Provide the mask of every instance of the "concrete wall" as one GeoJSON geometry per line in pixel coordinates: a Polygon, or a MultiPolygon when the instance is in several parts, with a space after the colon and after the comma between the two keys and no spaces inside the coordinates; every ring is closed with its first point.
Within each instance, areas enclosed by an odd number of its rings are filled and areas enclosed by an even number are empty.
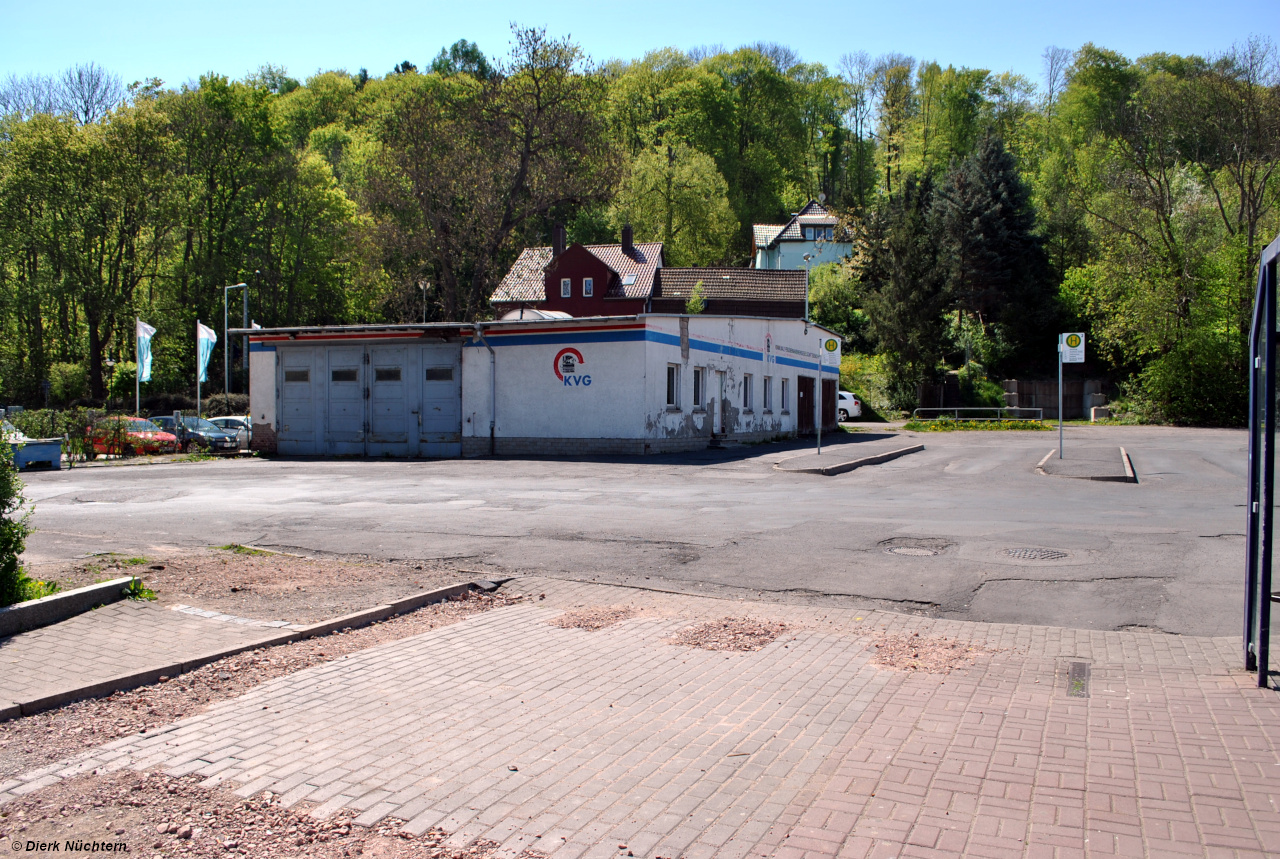
{"type": "MultiPolygon", "coordinates": [[[[645,391],[644,364],[644,323],[633,320],[566,325],[541,322],[505,326],[486,331],[485,338],[493,348],[497,383],[495,436],[501,438],[619,439],[640,437],[637,427],[642,426],[645,391]]],[[[471,339],[464,344],[462,376],[464,452],[475,447],[465,439],[482,439],[487,454],[491,409],[490,352],[479,340],[471,339]]]]}

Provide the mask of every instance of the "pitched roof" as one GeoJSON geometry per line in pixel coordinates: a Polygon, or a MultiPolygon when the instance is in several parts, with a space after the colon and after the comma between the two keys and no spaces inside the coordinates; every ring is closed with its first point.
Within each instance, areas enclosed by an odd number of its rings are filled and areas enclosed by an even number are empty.
{"type": "Polygon", "coordinates": [[[766,247],[772,242],[785,227],[787,225],[775,224],[757,224],[752,227],[754,242],[756,247],[766,247]]]}
{"type": "Polygon", "coordinates": [[[804,301],[806,293],[807,273],[802,270],[779,269],[713,268],[663,268],[658,273],[658,284],[652,297],[656,298],[688,300],[696,283],[702,281],[702,294],[705,299],[721,299],[779,301],[804,301]]]}
{"type": "MultiPolygon", "coordinates": [[[[647,299],[653,290],[655,273],[662,265],[662,242],[635,243],[634,256],[624,253],[620,244],[582,246],[619,276],[604,294],[605,298],[647,299]]],[[[548,246],[524,249],[498,287],[490,300],[492,304],[507,303],[540,302],[546,299],[544,274],[552,259],[552,248],[548,246]]]]}
{"type": "Polygon", "coordinates": [[[793,241],[804,240],[803,225],[838,226],[838,218],[822,204],[814,200],[810,200],[784,225],[752,225],[756,248],[768,248],[778,241],[793,241]]]}

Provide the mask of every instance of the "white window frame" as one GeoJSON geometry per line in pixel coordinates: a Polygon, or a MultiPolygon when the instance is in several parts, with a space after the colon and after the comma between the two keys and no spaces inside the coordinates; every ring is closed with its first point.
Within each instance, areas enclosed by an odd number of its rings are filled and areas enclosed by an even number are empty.
{"type": "Polygon", "coordinates": [[[696,410],[705,409],[706,405],[706,369],[702,367],[695,367],[693,371],[693,408],[696,410]]]}
{"type": "Polygon", "coordinates": [[[560,283],[561,290],[560,295],[561,298],[572,298],[572,283],[571,278],[561,278],[560,283]]]}
{"type": "Polygon", "coordinates": [[[666,389],[666,408],[671,411],[679,410],[680,406],[680,364],[667,364],[666,389]]]}
{"type": "Polygon", "coordinates": [[[762,379],[762,408],[764,413],[768,414],[772,414],[772,382],[773,380],[771,376],[764,376],[762,379]]]}
{"type": "Polygon", "coordinates": [[[784,414],[789,414],[789,394],[790,380],[784,377],[781,381],[781,401],[780,399],[781,411],[784,414]]]}
{"type": "Polygon", "coordinates": [[[814,227],[805,226],[804,229],[804,236],[805,240],[811,241],[815,239],[814,232],[814,227]]]}
{"type": "Polygon", "coordinates": [[[593,297],[593,278],[589,277],[583,278],[583,297],[593,297]]]}
{"type": "Polygon", "coordinates": [[[743,411],[750,414],[753,410],[753,378],[752,374],[744,374],[743,380],[743,411]]]}

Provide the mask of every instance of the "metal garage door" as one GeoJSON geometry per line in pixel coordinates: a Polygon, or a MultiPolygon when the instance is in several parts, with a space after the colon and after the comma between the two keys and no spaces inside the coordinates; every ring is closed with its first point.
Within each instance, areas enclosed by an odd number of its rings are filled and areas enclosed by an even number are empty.
{"type": "Polygon", "coordinates": [[[316,411],[317,399],[315,392],[317,380],[315,362],[316,352],[315,348],[293,348],[279,350],[280,360],[278,383],[280,394],[280,431],[278,437],[278,449],[281,454],[312,455],[324,452],[318,444],[316,411]]]}
{"type": "Polygon", "coordinates": [[[460,348],[453,346],[421,347],[420,366],[421,394],[420,398],[418,455],[434,457],[461,457],[461,435],[460,348]]]}
{"type": "Polygon", "coordinates": [[[278,349],[281,428],[277,447],[282,454],[307,455],[406,456],[452,457],[461,456],[461,346],[456,344],[371,345],[282,346],[278,349]]]}

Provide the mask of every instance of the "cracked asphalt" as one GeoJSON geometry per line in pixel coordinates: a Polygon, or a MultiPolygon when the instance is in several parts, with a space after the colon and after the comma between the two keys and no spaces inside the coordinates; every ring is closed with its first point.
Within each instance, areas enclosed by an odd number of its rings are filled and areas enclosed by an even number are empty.
{"type": "Polygon", "coordinates": [[[1090,629],[1148,628],[1191,635],[1235,635],[1240,628],[1247,435],[1243,431],[1132,427],[1072,427],[1066,432],[1066,450],[1123,445],[1136,466],[1138,485],[1036,475],[1035,466],[1057,443],[1056,433],[858,433],[825,448],[833,463],[918,442],[924,452],[834,477],[776,472],[774,462],[807,450],[812,441],[658,457],[583,461],[524,459],[429,461],[263,459],[84,469],[27,475],[28,496],[37,503],[27,558],[52,563],[106,551],[145,555],[151,551],[237,542],[294,552],[427,561],[469,576],[531,574],[721,596],[878,607],[965,620],[1058,625],[1090,629]]]}

